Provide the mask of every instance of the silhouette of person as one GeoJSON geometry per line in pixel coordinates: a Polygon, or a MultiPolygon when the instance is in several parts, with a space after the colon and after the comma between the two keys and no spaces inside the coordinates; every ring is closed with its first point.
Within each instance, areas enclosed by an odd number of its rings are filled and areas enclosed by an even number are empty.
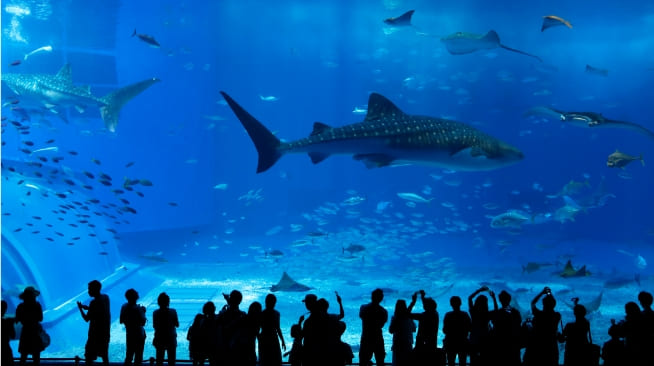
{"type": "MultiPolygon", "coordinates": [[[[436,363],[437,339],[439,324],[439,315],[437,311],[437,302],[430,297],[426,297],[424,289],[417,292],[420,294],[423,307],[423,313],[410,313],[409,316],[411,319],[418,320],[418,326],[413,356],[414,360],[417,364],[430,365],[436,363]]],[[[417,297],[417,293],[414,293],[412,300],[417,297]]]]}
{"type": "Polygon", "coordinates": [[[189,342],[189,355],[194,366],[203,365],[205,360],[211,358],[211,351],[215,344],[216,322],[215,305],[211,300],[203,304],[202,313],[196,315],[192,324],[187,333],[187,339],[189,342]]]}
{"type": "Polygon", "coordinates": [[[468,298],[468,302],[469,312],[471,319],[470,346],[469,350],[470,358],[470,365],[474,366],[489,365],[491,360],[491,334],[490,330],[491,324],[491,313],[488,306],[488,297],[484,295],[478,295],[482,292],[488,292],[493,300],[494,312],[498,309],[496,298],[494,292],[489,290],[487,286],[482,286],[474,292],[468,298]]]}
{"type": "Polygon", "coordinates": [[[265,299],[265,308],[262,313],[261,324],[261,332],[259,336],[259,364],[262,366],[280,366],[282,362],[282,349],[286,352],[286,347],[280,324],[280,313],[274,309],[278,298],[273,294],[268,294],[265,299]],[[280,346],[280,339],[281,341],[281,349],[280,346]]]}
{"type": "Polygon", "coordinates": [[[40,353],[43,349],[43,347],[39,333],[42,328],[40,323],[43,319],[43,313],[41,305],[35,298],[41,293],[32,286],[27,286],[19,296],[19,298],[24,301],[18,305],[16,309],[16,322],[22,323],[22,329],[20,337],[18,350],[21,355],[20,360],[20,364],[25,365],[28,355],[32,355],[33,362],[36,366],[40,364],[40,353]]]}
{"type": "Polygon", "coordinates": [[[626,360],[624,341],[620,337],[620,330],[615,321],[615,319],[611,319],[611,325],[608,330],[608,333],[611,338],[609,341],[605,342],[602,348],[601,356],[604,361],[603,366],[620,366],[627,365],[626,360]]]}
{"type": "Polygon", "coordinates": [[[290,334],[293,339],[293,343],[291,349],[285,353],[284,352],[284,357],[288,356],[288,363],[292,366],[302,366],[302,323],[304,320],[304,316],[300,316],[298,323],[291,326],[290,334]]]}
{"type": "Polygon", "coordinates": [[[650,349],[646,350],[647,346],[643,345],[643,341],[645,332],[643,328],[643,319],[639,306],[634,302],[629,302],[625,304],[625,319],[617,324],[616,327],[620,337],[624,337],[625,349],[625,365],[647,365],[644,363],[645,357],[645,353],[652,350],[650,349]]]}
{"type": "Polygon", "coordinates": [[[176,358],[177,336],[176,330],[179,326],[178,316],[176,310],[170,307],[170,297],[164,292],[159,294],[157,301],[159,308],[153,312],[153,321],[154,335],[153,344],[156,350],[156,365],[159,366],[163,365],[164,358],[167,353],[168,359],[168,365],[173,366],[176,364],[176,358]]]}
{"type": "Polygon", "coordinates": [[[413,293],[411,304],[407,307],[405,300],[401,299],[397,300],[394,312],[390,322],[389,331],[393,335],[392,348],[392,366],[406,366],[411,365],[412,357],[413,333],[416,332],[416,326],[410,315],[411,310],[415,304],[417,297],[417,293],[413,293]]]}
{"type": "Polygon", "coordinates": [[[336,325],[338,336],[338,342],[335,352],[336,356],[334,365],[341,365],[345,366],[351,364],[354,357],[352,349],[350,345],[342,341],[342,336],[346,329],[346,323],[339,320],[336,325]]]}
{"type": "MultiPolygon", "coordinates": [[[[643,344],[645,345],[654,346],[654,310],[652,309],[653,297],[651,293],[642,290],[638,295],[638,299],[642,309],[641,315],[643,324],[644,335],[643,344]]],[[[648,348],[650,349],[645,349],[642,355],[644,364],[650,365],[654,365],[654,349],[648,348]]]]}
{"type": "Polygon", "coordinates": [[[561,321],[561,317],[560,313],[555,311],[556,301],[549,287],[545,287],[542,291],[535,296],[531,303],[531,309],[533,316],[533,328],[532,333],[528,341],[524,357],[525,365],[532,366],[558,366],[559,357],[558,344],[558,328],[561,321]],[[542,301],[543,309],[539,310],[536,303],[543,297],[542,301]]]}
{"type": "Polygon", "coordinates": [[[371,302],[360,307],[359,316],[362,322],[362,330],[360,343],[359,358],[360,365],[365,366],[371,366],[373,354],[378,366],[384,366],[385,352],[384,341],[382,329],[388,319],[388,312],[381,305],[384,295],[382,289],[377,288],[371,292],[371,302]]]}
{"type": "Polygon", "coordinates": [[[93,298],[88,306],[84,305],[78,301],[77,305],[81,315],[84,320],[89,323],[88,338],[85,347],[85,361],[87,365],[91,365],[98,357],[102,358],[103,365],[109,365],[108,352],[110,336],[110,325],[111,321],[110,310],[110,300],[107,294],[101,294],[102,285],[99,281],[94,280],[88,283],[88,294],[93,298]]]}
{"type": "Polygon", "coordinates": [[[563,336],[565,340],[564,363],[565,366],[569,366],[584,365],[588,363],[588,358],[589,346],[591,342],[590,327],[590,323],[585,317],[587,312],[584,306],[576,303],[576,300],[573,310],[575,321],[566,324],[563,330],[563,336]]]}
{"type": "Polygon", "coordinates": [[[502,308],[493,311],[491,316],[493,327],[492,336],[493,362],[490,364],[506,366],[517,366],[521,365],[520,352],[520,331],[522,319],[519,311],[511,306],[511,295],[507,292],[503,290],[498,296],[502,308]]]}
{"type": "Polygon", "coordinates": [[[257,362],[256,347],[256,341],[260,331],[262,308],[261,303],[255,301],[249,306],[248,311],[245,317],[241,318],[240,322],[236,325],[236,333],[234,337],[233,351],[235,359],[239,361],[233,365],[256,366],[257,362]]]}
{"type": "Polygon", "coordinates": [[[443,331],[445,337],[443,342],[447,357],[448,366],[455,366],[455,360],[458,354],[459,360],[458,365],[465,366],[467,358],[468,336],[471,329],[471,320],[468,314],[460,310],[462,303],[461,297],[453,296],[450,299],[450,304],[453,310],[445,315],[443,322],[443,331]]]}
{"type": "Polygon", "coordinates": [[[224,362],[225,365],[234,366],[239,366],[241,361],[239,358],[237,340],[238,333],[244,322],[244,318],[247,316],[245,312],[241,311],[239,307],[242,300],[242,293],[236,289],[227,294],[222,294],[227,303],[218,315],[217,320],[221,335],[221,345],[222,353],[220,362],[224,362]]]}
{"type": "Polygon", "coordinates": [[[146,336],[144,326],[146,322],[146,307],[137,304],[137,300],[139,299],[139,295],[137,291],[133,289],[128,289],[125,293],[125,297],[127,301],[121,308],[120,317],[120,323],[125,325],[126,333],[126,352],[125,365],[131,365],[133,360],[135,365],[142,365],[144,348],[146,336]]]}
{"type": "Polygon", "coordinates": [[[8,309],[8,304],[5,300],[1,300],[1,315],[2,313],[1,334],[2,345],[1,352],[1,365],[14,365],[13,352],[10,344],[10,340],[15,339],[16,335],[14,324],[15,324],[15,318],[5,317],[5,315],[8,309]]]}
{"type": "Polygon", "coordinates": [[[309,315],[304,322],[302,330],[303,347],[302,350],[302,362],[303,366],[312,366],[320,364],[321,362],[318,355],[321,348],[321,325],[324,323],[320,312],[317,307],[318,299],[315,294],[307,294],[303,301],[307,310],[309,311],[309,315]]]}

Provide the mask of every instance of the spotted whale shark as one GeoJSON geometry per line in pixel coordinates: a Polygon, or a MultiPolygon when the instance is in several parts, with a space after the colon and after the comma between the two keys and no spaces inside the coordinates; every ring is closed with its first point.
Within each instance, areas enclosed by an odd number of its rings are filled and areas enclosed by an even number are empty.
{"type": "Polygon", "coordinates": [[[103,97],[97,97],[92,94],[89,86],[75,86],[72,81],[72,73],[70,64],[66,64],[55,74],[33,74],[3,73],[1,79],[17,96],[21,107],[27,109],[45,109],[53,113],[59,114],[63,108],[74,107],[81,113],[86,107],[91,105],[99,107],[101,115],[107,129],[111,132],[115,132],[121,108],[130,100],[160,80],[156,78],[150,78],[121,88],[110,93],[103,97]]]}
{"type": "Polygon", "coordinates": [[[333,154],[352,155],[355,160],[361,161],[369,168],[411,164],[430,165],[466,171],[491,170],[515,163],[523,159],[523,153],[518,149],[498,139],[461,122],[439,118],[406,114],[385,97],[373,92],[369,98],[367,115],[362,122],[347,125],[340,127],[332,127],[320,122],[314,123],[313,130],[308,137],[289,142],[282,142],[261,123],[224,92],[220,92],[251,138],[258,152],[257,174],[269,169],[284,155],[290,153],[307,153],[315,165],[333,154]]]}

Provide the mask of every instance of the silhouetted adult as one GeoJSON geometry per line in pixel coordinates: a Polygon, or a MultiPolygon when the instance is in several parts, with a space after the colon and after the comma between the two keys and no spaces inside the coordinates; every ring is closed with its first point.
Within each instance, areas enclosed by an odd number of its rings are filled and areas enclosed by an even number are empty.
{"type": "Polygon", "coordinates": [[[280,366],[282,362],[282,348],[285,352],[286,347],[280,324],[280,313],[274,309],[278,298],[273,294],[268,294],[265,299],[265,308],[262,313],[261,320],[261,331],[259,337],[259,364],[262,366],[280,366]],[[280,347],[281,340],[281,349],[280,347]]]}
{"type": "Polygon", "coordinates": [[[393,334],[392,349],[392,366],[406,366],[411,364],[412,358],[413,334],[416,330],[415,322],[410,318],[410,313],[417,299],[417,293],[413,293],[411,304],[407,307],[405,300],[401,299],[397,300],[394,313],[390,321],[389,332],[393,334]]]}
{"type": "Polygon", "coordinates": [[[142,365],[144,348],[146,336],[144,326],[146,322],[146,307],[136,304],[139,297],[137,290],[132,289],[128,289],[124,296],[128,302],[121,307],[120,318],[120,323],[125,325],[126,333],[126,352],[125,365],[131,365],[133,361],[135,365],[142,365]]]}
{"type": "MultiPolygon", "coordinates": [[[[417,336],[416,334],[415,345],[413,352],[413,359],[417,365],[432,365],[436,363],[437,337],[439,325],[439,315],[437,311],[437,302],[430,297],[426,297],[424,289],[419,291],[423,308],[423,313],[409,313],[410,318],[418,321],[417,336]]],[[[417,296],[414,293],[414,298],[417,296]]]]}
{"type": "Polygon", "coordinates": [[[443,323],[443,331],[445,337],[443,342],[447,357],[448,366],[455,366],[455,360],[458,354],[459,360],[458,365],[465,366],[467,362],[468,336],[471,329],[471,320],[468,314],[460,310],[462,303],[461,298],[453,295],[450,299],[450,304],[453,310],[445,315],[443,323]]]}
{"type": "Polygon", "coordinates": [[[5,317],[6,313],[8,309],[8,304],[5,300],[1,300],[1,312],[2,316],[1,331],[1,337],[2,345],[1,352],[1,365],[14,365],[13,352],[10,344],[10,340],[15,339],[16,335],[14,324],[15,324],[15,318],[5,317]]]}
{"type": "Polygon", "coordinates": [[[498,296],[502,308],[493,311],[491,316],[493,327],[492,338],[493,361],[490,363],[494,365],[511,366],[517,366],[521,365],[520,354],[520,331],[522,318],[519,311],[511,306],[511,295],[507,292],[503,290],[498,296]]]}
{"type": "Polygon", "coordinates": [[[382,289],[376,288],[371,294],[371,302],[360,307],[359,316],[362,322],[362,331],[360,343],[359,358],[360,365],[364,366],[368,366],[372,365],[372,357],[373,355],[378,366],[384,365],[385,354],[384,341],[382,330],[384,325],[388,319],[388,312],[381,305],[384,295],[382,289]]]}
{"type": "Polygon", "coordinates": [[[559,355],[557,334],[561,317],[560,313],[555,311],[556,301],[549,287],[545,287],[541,292],[537,294],[531,302],[531,309],[533,316],[533,328],[526,348],[524,357],[525,365],[530,366],[558,366],[559,355]],[[543,297],[542,302],[543,310],[538,309],[537,303],[543,297]]]}
{"type": "Polygon", "coordinates": [[[203,365],[205,360],[212,358],[212,351],[216,344],[216,309],[215,305],[211,300],[203,304],[202,313],[196,315],[192,324],[187,333],[187,339],[189,342],[189,355],[194,366],[198,366],[203,365]]]}
{"type": "Polygon", "coordinates": [[[639,366],[643,365],[651,366],[643,362],[646,360],[645,353],[652,352],[651,345],[644,346],[643,342],[645,332],[643,328],[643,319],[639,306],[634,302],[629,302],[625,304],[625,319],[617,324],[616,326],[620,336],[624,338],[625,348],[625,365],[635,365],[639,366]]]}
{"type": "Polygon", "coordinates": [[[257,362],[256,347],[256,341],[260,331],[262,308],[261,303],[254,301],[249,307],[246,316],[242,318],[237,327],[232,348],[234,358],[237,362],[232,365],[247,366],[256,366],[257,362]]]}
{"type": "Polygon", "coordinates": [[[156,350],[156,365],[159,366],[163,365],[165,355],[167,355],[168,365],[173,366],[176,364],[176,358],[177,336],[176,330],[179,326],[178,316],[176,310],[170,307],[170,297],[164,292],[159,294],[157,301],[159,308],[153,312],[153,321],[154,335],[153,344],[156,350]]]}
{"type": "Polygon", "coordinates": [[[242,301],[242,293],[236,289],[227,294],[223,294],[227,303],[222,309],[218,315],[217,322],[220,329],[221,347],[223,354],[219,355],[220,359],[219,363],[230,366],[236,366],[240,365],[237,343],[237,338],[239,330],[243,325],[244,319],[248,315],[239,308],[242,301]]]}
{"type": "Polygon", "coordinates": [[[638,295],[638,299],[642,308],[641,314],[642,318],[644,334],[643,344],[646,346],[642,355],[644,364],[650,365],[654,365],[654,341],[654,311],[652,308],[652,304],[654,299],[651,293],[642,290],[638,295]]]}
{"type": "Polygon", "coordinates": [[[589,365],[589,346],[591,342],[590,327],[590,323],[585,317],[587,312],[585,307],[579,304],[575,304],[573,311],[575,317],[575,321],[566,324],[563,330],[563,336],[565,340],[564,365],[567,366],[580,366],[589,365]]]}
{"type": "Polygon", "coordinates": [[[483,286],[468,296],[468,302],[469,312],[471,319],[470,345],[469,349],[470,359],[470,365],[475,366],[490,365],[491,359],[491,335],[490,331],[491,325],[491,313],[488,306],[488,297],[484,295],[478,295],[482,292],[488,292],[493,299],[494,311],[498,309],[496,298],[494,292],[490,291],[488,287],[483,286]]]}
{"type": "Polygon", "coordinates": [[[27,286],[19,296],[19,298],[24,301],[18,305],[16,309],[16,322],[22,323],[22,329],[19,342],[20,364],[25,365],[28,355],[32,355],[33,362],[36,366],[40,364],[40,354],[43,349],[43,347],[39,333],[41,329],[41,322],[43,319],[43,313],[41,305],[35,298],[41,293],[32,286],[27,286]]]}
{"type": "Polygon", "coordinates": [[[304,322],[302,330],[303,347],[302,350],[302,362],[303,366],[310,366],[319,365],[324,362],[319,357],[321,346],[321,333],[322,325],[324,322],[324,317],[316,307],[318,300],[317,296],[314,294],[307,294],[303,301],[307,310],[309,311],[309,315],[304,322]]]}
{"type": "Polygon", "coordinates": [[[611,338],[609,341],[605,342],[602,348],[601,358],[604,360],[603,366],[620,366],[627,365],[626,360],[624,341],[620,337],[620,330],[614,319],[611,319],[611,325],[608,330],[608,333],[611,338]]]}
{"type": "Polygon", "coordinates": [[[85,349],[85,361],[87,365],[91,365],[99,356],[102,360],[104,365],[109,365],[108,351],[110,336],[110,326],[111,322],[110,307],[110,300],[107,294],[101,294],[102,285],[99,281],[95,280],[88,283],[88,294],[93,298],[87,307],[78,301],[77,305],[81,315],[84,320],[89,323],[88,337],[85,349]]]}

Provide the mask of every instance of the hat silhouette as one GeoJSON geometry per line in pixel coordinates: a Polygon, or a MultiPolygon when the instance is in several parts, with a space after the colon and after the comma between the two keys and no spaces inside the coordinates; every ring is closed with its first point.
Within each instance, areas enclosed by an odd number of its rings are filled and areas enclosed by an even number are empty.
{"type": "Polygon", "coordinates": [[[25,300],[25,298],[30,298],[30,297],[34,298],[40,295],[40,291],[39,291],[32,286],[29,286],[24,289],[24,290],[19,296],[19,297],[21,300],[25,300]]]}

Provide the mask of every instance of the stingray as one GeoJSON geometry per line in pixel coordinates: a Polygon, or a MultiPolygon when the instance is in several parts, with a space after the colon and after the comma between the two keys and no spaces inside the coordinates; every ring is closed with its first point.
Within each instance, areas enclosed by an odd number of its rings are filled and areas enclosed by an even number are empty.
{"type": "Polygon", "coordinates": [[[583,277],[590,276],[591,274],[586,268],[586,264],[579,269],[574,269],[574,268],[571,263],[571,260],[568,260],[563,270],[559,275],[564,278],[579,277],[583,277]]]}
{"type": "Polygon", "coordinates": [[[548,107],[534,107],[524,114],[525,116],[536,115],[542,115],[554,118],[557,118],[574,126],[589,128],[616,128],[633,130],[654,140],[654,132],[638,124],[631,122],[611,119],[604,117],[601,113],[591,112],[567,112],[558,110],[548,107]]]}
{"type": "Polygon", "coordinates": [[[285,272],[284,272],[279,282],[271,287],[269,291],[275,292],[279,291],[288,292],[302,292],[309,291],[311,288],[305,285],[299,283],[295,281],[285,272]]]}
{"type": "Polygon", "coordinates": [[[543,17],[543,21],[541,31],[542,32],[547,29],[552,27],[559,26],[567,26],[568,28],[572,28],[572,26],[570,22],[560,17],[552,15],[548,15],[543,17]]]}
{"type": "Polygon", "coordinates": [[[449,53],[455,55],[459,55],[471,53],[481,50],[500,48],[535,58],[542,62],[540,57],[501,44],[499,36],[496,31],[492,30],[483,35],[461,32],[454,33],[441,39],[449,53]]]}
{"type": "Polygon", "coordinates": [[[384,22],[385,24],[393,26],[411,26],[411,18],[415,10],[410,10],[397,17],[393,17],[385,19],[384,22]]]}

